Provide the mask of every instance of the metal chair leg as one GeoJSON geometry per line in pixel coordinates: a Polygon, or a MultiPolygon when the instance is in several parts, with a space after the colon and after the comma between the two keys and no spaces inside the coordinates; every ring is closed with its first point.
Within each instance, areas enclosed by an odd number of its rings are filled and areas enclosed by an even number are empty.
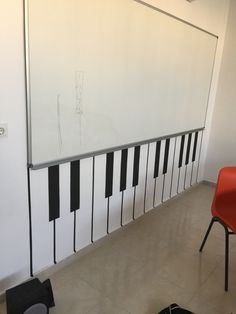
{"type": "Polygon", "coordinates": [[[224,229],[225,227],[225,291],[228,291],[228,282],[229,266],[229,232],[227,227],[225,225],[224,229]]]}
{"type": "Polygon", "coordinates": [[[214,217],[213,217],[210,223],[204,238],[202,242],[201,246],[199,250],[199,252],[202,252],[203,249],[206,241],[211,230],[213,223],[216,221],[214,217]]]}

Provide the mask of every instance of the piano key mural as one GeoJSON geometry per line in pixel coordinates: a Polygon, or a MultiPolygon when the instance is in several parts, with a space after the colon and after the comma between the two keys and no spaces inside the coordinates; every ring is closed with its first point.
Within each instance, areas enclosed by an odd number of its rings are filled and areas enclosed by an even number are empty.
{"type": "Polygon", "coordinates": [[[171,136],[152,142],[145,143],[117,151],[112,151],[105,154],[52,166],[37,170],[29,170],[30,188],[30,237],[31,275],[49,266],[62,260],[97,240],[136,219],[155,207],[187,189],[197,183],[198,178],[203,130],[201,129],[175,136],[171,136]]]}

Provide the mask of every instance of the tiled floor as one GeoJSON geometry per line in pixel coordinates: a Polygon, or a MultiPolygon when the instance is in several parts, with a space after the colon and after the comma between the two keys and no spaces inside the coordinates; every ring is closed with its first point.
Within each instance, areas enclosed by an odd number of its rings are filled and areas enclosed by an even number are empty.
{"type": "MultiPolygon", "coordinates": [[[[199,314],[236,314],[236,237],[232,236],[230,243],[230,272],[229,293],[224,292],[224,235],[222,226],[215,225],[202,255],[198,251],[202,239],[210,220],[210,206],[214,190],[211,186],[201,184],[150,212],[134,223],[124,228],[123,232],[117,232],[109,236],[102,245],[69,266],[51,276],[56,305],[50,312],[57,314],[155,314],[163,308],[174,302],[199,314]]],[[[5,313],[3,304],[0,313],[5,313]]]]}

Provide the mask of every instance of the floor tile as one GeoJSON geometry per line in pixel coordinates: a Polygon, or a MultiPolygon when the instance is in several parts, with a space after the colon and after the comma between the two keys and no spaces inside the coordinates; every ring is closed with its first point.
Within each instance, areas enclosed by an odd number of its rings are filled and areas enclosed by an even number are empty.
{"type": "Polygon", "coordinates": [[[109,299],[105,298],[102,298],[97,304],[96,306],[91,309],[92,310],[87,313],[90,314],[112,314],[127,314],[131,313],[127,311],[112,303],[109,299]]]}
{"type": "Polygon", "coordinates": [[[0,314],[6,314],[6,307],[5,303],[1,303],[3,304],[0,304],[0,314]]]}
{"type": "Polygon", "coordinates": [[[93,288],[87,283],[79,278],[75,278],[75,280],[72,280],[65,275],[65,274],[61,277],[59,273],[58,275],[52,277],[51,280],[55,298],[55,302],[56,306],[50,310],[50,313],[63,314],[67,313],[74,314],[84,314],[89,312],[95,306],[100,303],[102,296],[97,290],[93,288]]]}
{"type": "MultiPolygon", "coordinates": [[[[224,265],[221,263],[219,263],[218,266],[211,275],[201,288],[196,292],[193,298],[188,305],[190,309],[196,311],[198,308],[199,313],[205,313],[209,314],[217,313],[236,314],[236,280],[235,276],[236,272],[236,267],[230,269],[229,282],[229,291],[227,292],[224,291],[224,265]]],[[[235,262],[236,265],[236,259],[235,262]]]]}
{"type": "Polygon", "coordinates": [[[65,270],[63,276],[72,281],[76,278],[79,280],[83,280],[96,289],[106,297],[113,291],[125,290],[128,285],[134,274],[139,268],[143,266],[143,261],[141,261],[137,258],[123,254],[121,254],[114,249],[113,246],[107,245],[96,250],[85,256],[77,263],[73,264],[65,270]]]}

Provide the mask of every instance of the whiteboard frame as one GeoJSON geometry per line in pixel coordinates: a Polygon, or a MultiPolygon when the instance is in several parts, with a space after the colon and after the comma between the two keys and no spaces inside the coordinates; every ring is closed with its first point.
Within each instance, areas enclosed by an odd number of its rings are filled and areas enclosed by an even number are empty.
{"type": "MultiPolygon", "coordinates": [[[[167,135],[155,138],[148,139],[119,146],[115,146],[110,148],[95,151],[64,158],[59,158],[48,162],[36,163],[34,165],[32,158],[32,130],[31,107],[31,99],[30,64],[30,52],[29,29],[29,0],[23,0],[23,16],[24,44],[24,49],[25,71],[25,83],[26,105],[26,120],[27,128],[26,126],[27,138],[27,167],[35,170],[45,168],[51,166],[82,159],[104,154],[111,151],[117,151],[122,149],[150,143],[156,141],[183,135],[194,132],[201,131],[205,129],[205,124],[204,122],[204,127],[167,135]]],[[[141,0],[131,0],[148,7],[159,12],[189,26],[199,30],[212,36],[217,39],[213,64],[211,79],[206,110],[205,117],[205,122],[207,114],[212,81],[215,63],[215,59],[217,48],[218,40],[218,36],[208,31],[189,22],[174,15],[164,11],[156,7],[141,0]]]]}
{"type": "Polygon", "coordinates": [[[28,164],[28,167],[34,170],[45,168],[56,165],[65,163],[79,160],[91,157],[93,157],[105,154],[109,152],[113,152],[125,149],[143,145],[163,140],[169,138],[173,138],[191,133],[199,132],[205,130],[205,127],[201,127],[203,128],[194,129],[181,132],[173,134],[165,135],[160,137],[152,138],[147,140],[143,140],[138,142],[134,142],[127,144],[126,144],[119,146],[115,146],[110,148],[87,153],[59,159],[53,160],[53,161],[34,164],[28,164]]]}

